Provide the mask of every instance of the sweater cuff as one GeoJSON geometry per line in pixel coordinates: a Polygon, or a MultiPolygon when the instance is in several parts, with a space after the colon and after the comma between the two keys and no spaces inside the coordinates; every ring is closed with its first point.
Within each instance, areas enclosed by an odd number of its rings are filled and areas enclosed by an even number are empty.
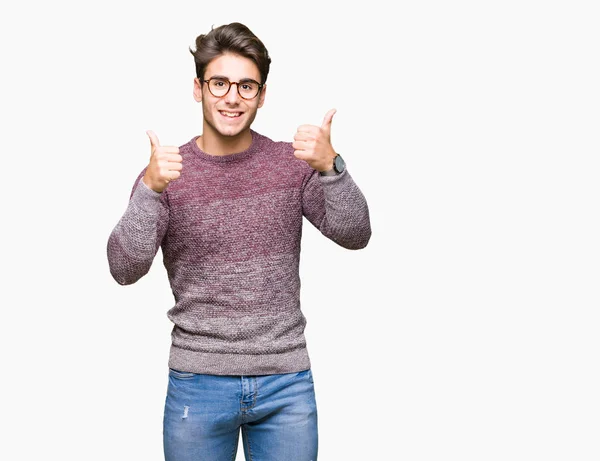
{"type": "Polygon", "coordinates": [[[152,190],[143,182],[143,178],[140,178],[138,185],[135,189],[131,199],[134,204],[140,209],[152,214],[158,214],[161,204],[161,199],[162,193],[152,190]]]}
{"type": "Polygon", "coordinates": [[[347,168],[344,168],[344,169],[341,173],[332,175],[324,175],[320,174],[318,175],[322,184],[328,184],[332,183],[345,182],[347,174],[347,168]]]}

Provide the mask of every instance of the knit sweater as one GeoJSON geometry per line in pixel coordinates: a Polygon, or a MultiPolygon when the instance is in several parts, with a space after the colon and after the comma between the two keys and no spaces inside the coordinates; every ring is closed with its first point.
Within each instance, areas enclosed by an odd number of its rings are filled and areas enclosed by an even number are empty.
{"type": "Polygon", "coordinates": [[[160,246],[175,303],[166,314],[173,323],[168,367],[187,372],[221,375],[257,375],[303,371],[311,367],[304,333],[306,319],[301,310],[299,269],[303,216],[330,240],[347,249],[360,249],[366,247],[371,235],[369,212],[365,197],[346,169],[337,176],[324,176],[293,154],[294,150],[290,142],[276,142],[252,130],[252,143],[246,151],[222,156],[210,155],[199,148],[195,137],[179,148],[183,167],[179,178],[171,182],[162,193],[155,192],[142,182],[145,167],[135,180],[126,210],[108,238],[107,253],[110,271],[114,279],[121,285],[133,284],[147,273],[160,246]]]}

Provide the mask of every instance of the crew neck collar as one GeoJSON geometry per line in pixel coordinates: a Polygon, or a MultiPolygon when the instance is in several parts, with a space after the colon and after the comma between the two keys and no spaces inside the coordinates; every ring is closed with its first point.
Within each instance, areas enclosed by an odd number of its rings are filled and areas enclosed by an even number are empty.
{"type": "Polygon", "coordinates": [[[199,148],[196,142],[200,135],[193,137],[191,141],[190,140],[192,150],[194,154],[203,160],[219,163],[238,161],[249,157],[255,153],[258,149],[257,145],[258,143],[258,133],[257,133],[251,129],[252,140],[249,148],[243,151],[231,154],[221,155],[212,155],[207,153],[199,148]]]}

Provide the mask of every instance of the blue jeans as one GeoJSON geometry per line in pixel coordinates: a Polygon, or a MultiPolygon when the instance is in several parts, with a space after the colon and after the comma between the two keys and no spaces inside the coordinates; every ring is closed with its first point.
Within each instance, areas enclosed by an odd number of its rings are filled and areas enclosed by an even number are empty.
{"type": "Polygon", "coordinates": [[[241,427],[245,461],[316,461],[318,448],[317,410],[311,369],[295,373],[249,376],[227,376],[189,373],[169,369],[169,379],[164,413],[163,432],[165,461],[235,461],[240,431],[241,427]]]}

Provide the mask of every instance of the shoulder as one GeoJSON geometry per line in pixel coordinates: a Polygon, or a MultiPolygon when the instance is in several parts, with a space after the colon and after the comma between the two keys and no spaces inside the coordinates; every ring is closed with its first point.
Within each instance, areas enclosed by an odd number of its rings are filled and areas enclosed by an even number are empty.
{"type": "Polygon", "coordinates": [[[192,138],[187,142],[179,146],[180,155],[188,154],[194,151],[194,145],[196,145],[196,140],[199,136],[195,136],[192,138]]]}
{"type": "Polygon", "coordinates": [[[288,167],[293,169],[300,173],[305,174],[310,173],[312,169],[305,161],[298,158],[293,154],[295,150],[290,141],[277,141],[259,133],[253,132],[255,139],[261,146],[261,151],[269,156],[271,160],[277,161],[277,163],[284,164],[288,167]]]}

